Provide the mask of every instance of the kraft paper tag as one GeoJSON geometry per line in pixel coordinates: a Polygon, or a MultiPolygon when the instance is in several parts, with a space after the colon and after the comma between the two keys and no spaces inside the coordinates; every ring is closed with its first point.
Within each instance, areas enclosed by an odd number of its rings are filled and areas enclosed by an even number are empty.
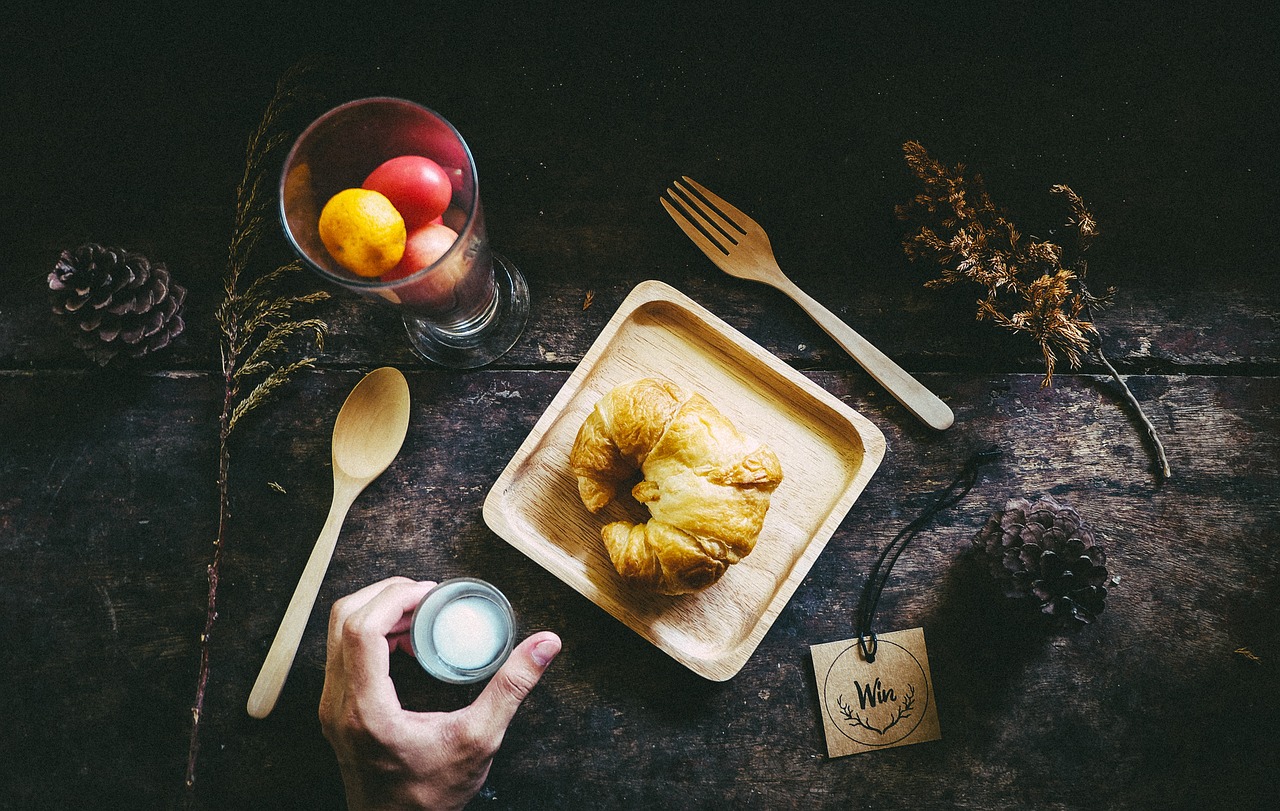
{"type": "Polygon", "coordinates": [[[874,662],[867,662],[856,638],[811,646],[829,758],[941,739],[941,734],[922,627],[878,635],[874,662]]]}

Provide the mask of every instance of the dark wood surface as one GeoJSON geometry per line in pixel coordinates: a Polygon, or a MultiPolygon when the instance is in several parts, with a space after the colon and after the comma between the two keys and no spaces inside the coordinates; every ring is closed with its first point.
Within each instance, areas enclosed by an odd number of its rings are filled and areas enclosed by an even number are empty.
{"type": "MultiPolygon", "coordinates": [[[[566,649],[514,721],[477,808],[1270,808],[1280,793],[1280,553],[1280,359],[1273,104],[1276,51],[1263,20],[1221,6],[1089,14],[1011,6],[942,14],[896,3],[891,11],[626,12],[371,9],[288,18],[263,9],[214,18],[173,11],[104,13],[95,6],[16,14],[0,39],[4,77],[0,329],[0,808],[340,808],[340,777],[317,723],[327,609],[336,598],[382,576],[480,576],[502,586],[527,629],[553,628],[566,649]],[[744,670],[723,684],[694,676],[489,532],[479,513],[488,489],[629,289],[650,277],[672,283],[872,420],[888,437],[887,458],[744,670]],[[217,508],[217,304],[243,145],[282,71],[304,57],[321,60],[302,118],[348,98],[385,93],[420,100],[454,121],[476,153],[492,240],[529,278],[533,316],[517,347],[491,369],[455,374],[415,362],[392,313],[343,294],[315,310],[332,328],[321,360],[233,437],[229,524],[195,792],[182,789],[217,508]],[[1106,348],[1166,441],[1174,477],[1159,483],[1133,417],[1097,365],[1061,374],[1043,390],[1035,347],[972,319],[972,291],[925,291],[930,271],[904,259],[892,207],[914,193],[899,150],[908,138],[984,172],[991,192],[1031,234],[1050,236],[1059,216],[1046,189],[1068,182],[1094,206],[1104,232],[1090,264],[1094,283],[1117,286],[1116,307],[1099,315],[1106,348]],[[963,503],[938,517],[900,559],[881,602],[886,627],[925,627],[938,699],[942,741],[835,760],[826,758],[807,646],[850,636],[857,595],[879,550],[949,482],[972,451],[992,443],[1005,451],[963,503]],[[250,720],[243,706],[331,496],[328,441],[336,408],[365,370],[389,363],[406,371],[414,403],[409,439],[398,460],[354,505],[280,705],[266,721],[250,720]],[[1100,622],[1070,635],[1049,634],[991,593],[963,553],[975,531],[1007,498],[1048,493],[1075,506],[1105,537],[1116,585],[1100,622]],[[52,326],[43,285],[58,249],[90,240],[127,246],[163,261],[189,290],[186,333],[164,354],[129,368],[93,369],[52,326]],[[792,278],[940,394],[956,411],[956,427],[937,434],[917,424],[779,293],[720,275],[656,205],[664,185],[682,173],[698,179],[760,220],[792,278]]],[[[406,659],[394,671],[407,707],[452,710],[476,692],[434,684],[406,659]]]]}

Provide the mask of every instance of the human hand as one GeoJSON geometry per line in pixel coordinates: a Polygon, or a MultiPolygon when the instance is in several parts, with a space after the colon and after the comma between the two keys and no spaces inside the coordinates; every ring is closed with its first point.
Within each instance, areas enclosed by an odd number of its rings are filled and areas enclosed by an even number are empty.
{"type": "Polygon", "coordinates": [[[330,616],[325,679],[319,710],[322,727],[337,756],[351,809],[417,808],[461,809],[484,784],[495,753],[514,714],[562,647],[559,637],[550,632],[539,632],[522,641],[472,704],[454,712],[410,712],[402,708],[389,674],[390,654],[398,648],[410,653],[409,633],[413,609],[436,584],[396,576],[366,587],[335,602],[330,616]]]}

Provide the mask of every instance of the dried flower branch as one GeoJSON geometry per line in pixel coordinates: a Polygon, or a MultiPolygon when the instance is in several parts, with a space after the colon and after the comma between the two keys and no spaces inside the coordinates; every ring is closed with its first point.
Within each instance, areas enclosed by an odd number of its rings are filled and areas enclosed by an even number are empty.
{"type": "Polygon", "coordinates": [[[1065,224],[1076,236],[1070,254],[1056,243],[1024,237],[1004,212],[994,205],[979,174],[967,175],[963,163],[950,168],[932,158],[921,144],[912,140],[903,146],[906,162],[924,188],[909,203],[896,207],[899,219],[916,221],[918,228],[904,239],[904,250],[912,260],[929,259],[942,266],[939,278],[926,282],[926,287],[936,288],[963,282],[975,283],[985,290],[985,297],[978,302],[977,320],[989,320],[1012,331],[1027,334],[1038,344],[1046,367],[1041,386],[1050,386],[1059,357],[1065,357],[1071,369],[1079,368],[1087,356],[1095,357],[1108,371],[1139,418],[1156,457],[1160,476],[1167,479],[1171,474],[1166,453],[1154,427],[1121,375],[1106,357],[1092,312],[1108,304],[1112,291],[1101,297],[1092,294],[1086,284],[1087,264],[1083,256],[1098,233],[1097,221],[1079,196],[1066,185],[1052,185],[1050,192],[1064,197],[1072,211],[1065,224]]]}
{"type": "Polygon", "coordinates": [[[219,422],[219,518],[212,559],[207,568],[208,588],[206,621],[201,637],[201,654],[195,698],[191,709],[192,723],[185,781],[189,793],[195,785],[200,726],[209,674],[209,644],[217,617],[217,597],[220,565],[230,517],[229,487],[230,435],[246,414],[264,403],[300,370],[315,365],[314,356],[288,361],[282,359],[298,335],[322,349],[327,325],[319,319],[296,319],[295,308],[330,298],[326,292],[287,296],[273,292],[277,283],[302,266],[295,260],[259,274],[241,291],[242,282],[256,268],[256,248],[268,230],[270,201],[264,195],[269,159],[273,152],[288,140],[288,133],[281,130],[281,118],[298,100],[304,68],[294,68],[281,77],[258,125],[247,141],[244,171],[236,191],[236,207],[225,272],[223,298],[214,315],[220,331],[221,371],[225,389],[219,422]],[[261,380],[244,392],[253,377],[262,376],[261,380]]]}

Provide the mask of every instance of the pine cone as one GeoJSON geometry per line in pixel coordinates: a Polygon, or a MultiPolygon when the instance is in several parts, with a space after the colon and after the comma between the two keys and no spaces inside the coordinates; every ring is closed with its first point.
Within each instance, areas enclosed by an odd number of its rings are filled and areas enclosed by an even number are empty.
{"type": "Polygon", "coordinates": [[[172,281],[163,263],[151,263],[143,254],[87,243],[72,251],[64,250],[48,277],[48,285],[52,292],[53,310],[65,323],[76,326],[74,344],[103,367],[119,354],[137,359],[167,346],[185,327],[180,313],[187,291],[172,281]]]}
{"type": "Polygon", "coordinates": [[[987,563],[993,576],[1003,585],[1008,597],[1036,597],[1043,612],[1064,624],[1092,622],[1105,608],[1107,571],[1105,551],[1091,529],[1071,507],[1060,504],[1051,497],[1046,496],[1034,503],[1024,499],[1011,499],[1002,511],[995,512],[974,539],[974,552],[987,563]]]}

